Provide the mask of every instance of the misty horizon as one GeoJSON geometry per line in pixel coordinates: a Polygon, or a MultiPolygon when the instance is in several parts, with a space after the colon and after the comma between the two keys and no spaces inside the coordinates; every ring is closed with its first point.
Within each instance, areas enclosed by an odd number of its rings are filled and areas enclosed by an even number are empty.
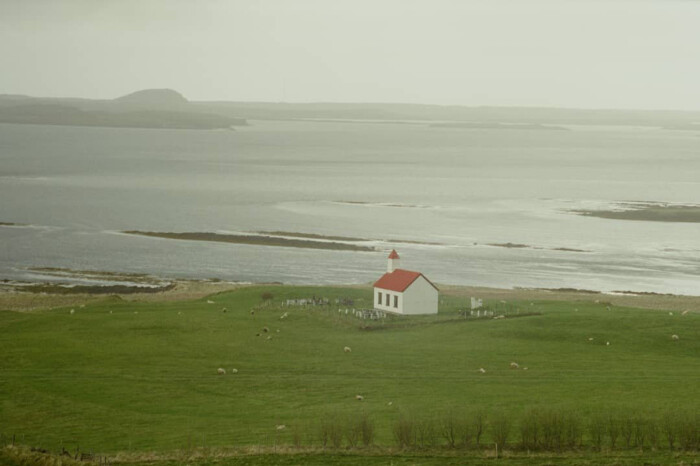
{"type": "Polygon", "coordinates": [[[450,106],[700,111],[700,67],[694,57],[700,46],[700,3],[684,1],[599,2],[536,0],[527,2],[497,1],[380,2],[325,2],[306,0],[292,3],[274,1],[258,3],[213,1],[204,5],[165,1],[102,3],[80,1],[30,2],[7,1],[0,5],[0,50],[6,61],[0,84],[0,93],[58,98],[113,99],[142,89],[171,88],[196,102],[345,103],[389,103],[450,106]]]}

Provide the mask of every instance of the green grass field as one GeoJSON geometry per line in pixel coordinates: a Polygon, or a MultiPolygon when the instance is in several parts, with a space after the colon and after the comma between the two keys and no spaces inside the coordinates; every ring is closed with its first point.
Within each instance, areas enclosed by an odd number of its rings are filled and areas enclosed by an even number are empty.
{"type": "Polygon", "coordinates": [[[59,451],[62,446],[106,453],[121,451],[164,451],[200,447],[291,444],[298,432],[305,444],[315,442],[319,420],[365,412],[376,424],[376,444],[393,446],[392,425],[401,414],[421,417],[449,411],[485,409],[490,413],[504,413],[515,421],[529,408],[561,408],[585,416],[622,411],[658,416],[664,413],[700,413],[700,314],[612,307],[594,303],[526,302],[492,303],[492,307],[510,312],[506,319],[463,319],[455,311],[466,302],[450,296],[441,296],[441,311],[437,317],[396,317],[379,324],[339,313],[336,303],[326,307],[281,307],[282,300],[315,296],[355,298],[355,307],[371,307],[371,289],[315,287],[255,286],[190,302],[138,303],[110,299],[81,308],[25,313],[0,311],[0,435],[16,437],[18,443],[59,451]],[[275,295],[267,306],[261,306],[264,291],[275,295]],[[227,375],[217,375],[218,367],[227,369],[227,375]],[[521,369],[510,369],[510,362],[517,362],[521,369]],[[274,426],[282,424],[288,427],[280,432],[274,426]]]}

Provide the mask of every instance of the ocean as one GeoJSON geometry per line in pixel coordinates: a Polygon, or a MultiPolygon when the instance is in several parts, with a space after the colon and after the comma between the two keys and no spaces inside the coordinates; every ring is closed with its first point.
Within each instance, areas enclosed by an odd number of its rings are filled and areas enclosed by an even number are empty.
{"type": "Polygon", "coordinates": [[[0,124],[0,222],[18,224],[0,226],[0,279],[26,281],[110,282],[106,279],[55,276],[36,269],[45,267],[151,274],[165,279],[206,278],[247,282],[280,282],[294,284],[353,284],[374,282],[386,269],[386,255],[394,247],[402,257],[401,267],[420,271],[438,284],[502,287],[572,288],[605,291],[633,291],[700,295],[700,224],[618,220],[577,215],[579,209],[609,209],[630,201],[700,204],[700,132],[637,127],[569,126],[567,130],[436,128],[428,124],[400,123],[285,121],[252,121],[250,126],[228,131],[123,129],[0,124]],[[232,233],[278,231],[359,238],[377,252],[307,249],[164,239],[122,234],[124,230],[232,233]]]}

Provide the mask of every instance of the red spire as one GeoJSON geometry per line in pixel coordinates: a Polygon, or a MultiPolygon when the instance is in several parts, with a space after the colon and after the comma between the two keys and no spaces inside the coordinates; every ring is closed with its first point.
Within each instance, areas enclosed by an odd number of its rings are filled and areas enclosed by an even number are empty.
{"type": "Polygon", "coordinates": [[[399,255],[393,248],[389,256],[388,255],[388,259],[399,259],[399,255]]]}

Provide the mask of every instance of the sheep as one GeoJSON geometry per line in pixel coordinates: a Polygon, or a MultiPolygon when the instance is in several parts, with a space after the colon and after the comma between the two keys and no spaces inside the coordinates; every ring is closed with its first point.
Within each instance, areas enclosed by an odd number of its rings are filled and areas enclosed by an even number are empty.
{"type": "Polygon", "coordinates": [[[392,406],[393,404],[392,400],[391,402],[390,400],[387,404],[387,406],[392,406]]]}
{"type": "Polygon", "coordinates": [[[180,311],[178,311],[178,315],[182,315],[182,312],[180,311]]]}
{"type": "Polygon", "coordinates": [[[352,351],[350,347],[346,346],[344,348],[344,352],[346,353],[350,353],[352,351]]]}
{"type": "Polygon", "coordinates": [[[673,316],[673,312],[669,312],[669,316],[673,316]]]}
{"type": "Polygon", "coordinates": [[[231,369],[231,373],[234,374],[238,373],[238,370],[236,368],[232,368],[234,369],[231,369]]]}
{"type": "Polygon", "coordinates": [[[272,335],[268,335],[270,336],[267,336],[266,340],[272,340],[272,335]]]}
{"type": "Polygon", "coordinates": [[[82,308],[85,308],[85,304],[82,304],[78,307],[82,308]]]}
{"type": "Polygon", "coordinates": [[[75,312],[75,310],[73,309],[72,310],[71,308],[70,313],[72,316],[75,312]]]}
{"type": "Polygon", "coordinates": [[[608,340],[606,343],[606,346],[610,346],[610,342],[608,340]]]}
{"type": "Polygon", "coordinates": [[[223,309],[222,307],[222,312],[225,313],[227,312],[227,308],[225,306],[223,309]]]}
{"type": "Polygon", "coordinates": [[[280,316],[280,320],[283,320],[288,317],[288,313],[286,312],[280,316]]]}
{"type": "Polygon", "coordinates": [[[519,364],[515,362],[511,362],[510,364],[510,368],[513,369],[517,369],[519,368],[519,364]]]}
{"type": "Polygon", "coordinates": [[[286,429],[286,425],[276,425],[276,430],[279,431],[286,429]]]}
{"type": "Polygon", "coordinates": [[[480,368],[479,371],[480,373],[485,374],[486,372],[487,371],[483,368],[480,368]]]}
{"type": "Polygon", "coordinates": [[[209,300],[207,300],[206,303],[209,304],[213,304],[216,302],[209,300]]]}
{"type": "Polygon", "coordinates": [[[358,394],[358,395],[355,396],[355,399],[359,401],[363,401],[364,399],[364,397],[363,396],[358,394]]]}
{"type": "Polygon", "coordinates": [[[595,339],[593,337],[589,337],[588,340],[588,341],[592,341],[595,339]]]}
{"type": "Polygon", "coordinates": [[[672,340],[677,341],[679,340],[679,336],[675,334],[674,334],[671,336],[672,340]]]}
{"type": "Polygon", "coordinates": [[[278,329],[276,329],[276,333],[280,333],[280,330],[278,329]]]}
{"type": "Polygon", "coordinates": [[[114,312],[111,310],[110,309],[109,314],[112,314],[114,312]]]}
{"type": "Polygon", "coordinates": [[[527,371],[528,369],[528,367],[524,367],[523,370],[523,371],[527,371]]]}
{"type": "Polygon", "coordinates": [[[688,310],[684,310],[681,314],[682,315],[687,315],[689,311],[688,310]]]}
{"type": "Polygon", "coordinates": [[[226,374],[226,370],[222,368],[218,368],[217,370],[217,374],[220,375],[224,375],[226,374]]]}

